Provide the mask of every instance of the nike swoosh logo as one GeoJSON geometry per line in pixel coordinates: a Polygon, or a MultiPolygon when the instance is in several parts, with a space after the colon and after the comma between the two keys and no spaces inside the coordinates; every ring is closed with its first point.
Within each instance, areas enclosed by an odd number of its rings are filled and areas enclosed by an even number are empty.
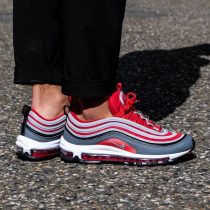
{"type": "Polygon", "coordinates": [[[124,150],[126,147],[126,145],[124,144],[119,144],[111,140],[108,142],[110,142],[116,146],[117,147],[124,150]]]}

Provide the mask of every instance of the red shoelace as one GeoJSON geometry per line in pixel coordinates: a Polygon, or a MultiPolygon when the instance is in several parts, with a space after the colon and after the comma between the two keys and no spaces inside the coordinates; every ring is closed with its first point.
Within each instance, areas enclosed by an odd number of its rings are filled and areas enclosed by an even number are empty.
{"type": "Polygon", "coordinates": [[[154,121],[150,120],[148,116],[145,115],[141,112],[135,109],[134,104],[140,102],[140,100],[137,100],[136,94],[131,92],[130,92],[126,94],[125,103],[125,104],[121,109],[115,116],[115,117],[119,117],[127,119],[135,122],[145,126],[149,128],[152,128],[158,131],[160,131],[162,130],[161,126],[157,125],[154,121]]]}

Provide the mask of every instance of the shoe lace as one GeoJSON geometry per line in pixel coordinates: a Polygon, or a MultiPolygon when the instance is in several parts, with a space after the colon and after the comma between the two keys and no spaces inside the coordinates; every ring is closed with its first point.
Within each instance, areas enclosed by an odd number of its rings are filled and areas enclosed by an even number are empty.
{"type": "Polygon", "coordinates": [[[135,119],[135,122],[144,121],[144,125],[148,125],[146,126],[154,128],[157,130],[157,126],[159,131],[160,128],[161,130],[161,127],[157,125],[154,121],[150,120],[148,116],[144,115],[141,111],[136,110],[136,107],[135,109],[134,104],[141,102],[139,101],[141,100],[137,100],[136,94],[131,92],[130,92],[126,94],[125,105],[125,106],[121,108],[121,109],[117,114],[116,116],[118,117],[122,117],[126,119],[131,119],[134,114],[136,117],[132,119],[135,119]]]}

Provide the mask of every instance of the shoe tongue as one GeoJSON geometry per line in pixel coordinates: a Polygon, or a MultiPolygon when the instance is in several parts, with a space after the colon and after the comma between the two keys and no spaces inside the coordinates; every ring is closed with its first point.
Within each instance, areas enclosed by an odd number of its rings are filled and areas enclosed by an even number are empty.
{"type": "MultiPolygon", "coordinates": [[[[125,107],[126,101],[126,96],[122,90],[122,84],[120,83],[117,84],[117,89],[110,97],[108,101],[110,110],[114,117],[117,113],[119,113],[120,110],[125,107]]],[[[142,117],[139,117],[139,113],[134,113],[129,119],[134,122],[142,124],[142,117]]],[[[162,129],[160,125],[154,124],[154,125],[153,129],[160,132],[162,129]]],[[[146,125],[145,120],[143,120],[145,127],[146,125]]],[[[150,121],[151,123],[151,124],[155,122],[150,121]]]]}
{"type": "Polygon", "coordinates": [[[117,84],[117,89],[110,97],[108,103],[109,101],[109,107],[112,114],[115,115],[121,110],[121,108],[125,106],[126,99],[126,95],[123,93],[122,88],[122,84],[120,83],[117,84]]]}

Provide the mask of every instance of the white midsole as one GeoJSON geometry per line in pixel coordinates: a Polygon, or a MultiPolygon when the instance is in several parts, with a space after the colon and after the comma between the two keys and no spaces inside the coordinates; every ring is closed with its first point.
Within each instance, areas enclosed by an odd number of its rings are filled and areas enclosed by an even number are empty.
{"type": "Polygon", "coordinates": [[[60,139],[47,142],[39,142],[34,140],[21,135],[20,135],[17,137],[16,144],[18,147],[23,149],[23,152],[29,152],[27,153],[31,154],[31,150],[33,149],[42,150],[51,149],[55,149],[59,148],[60,139]]]}
{"type": "Polygon", "coordinates": [[[173,154],[155,155],[144,155],[128,152],[124,150],[109,146],[101,145],[78,145],[72,144],[68,142],[62,137],[61,136],[60,145],[61,150],[63,150],[67,152],[72,152],[75,158],[75,156],[78,156],[81,160],[82,153],[84,153],[96,155],[109,155],[125,157],[131,158],[148,159],[160,159],[165,158],[174,159],[182,156],[191,151],[189,150],[182,152],[173,154]]]}

